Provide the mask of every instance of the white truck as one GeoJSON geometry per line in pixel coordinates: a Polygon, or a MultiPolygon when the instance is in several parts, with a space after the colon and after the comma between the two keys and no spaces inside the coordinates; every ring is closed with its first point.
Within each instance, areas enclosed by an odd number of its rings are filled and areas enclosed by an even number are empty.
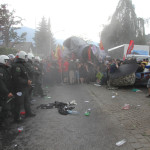
{"type": "Polygon", "coordinates": [[[150,55],[149,57],[150,51],[149,46],[145,45],[134,45],[134,47],[132,51],[131,50],[131,54],[128,54],[126,55],[129,44],[124,44],[119,46],[118,46],[108,49],[108,56],[109,54],[112,58],[119,59],[123,59],[124,55],[126,57],[124,58],[131,57],[139,58],[141,57],[145,58],[148,57],[146,58],[150,57],[150,55]]]}

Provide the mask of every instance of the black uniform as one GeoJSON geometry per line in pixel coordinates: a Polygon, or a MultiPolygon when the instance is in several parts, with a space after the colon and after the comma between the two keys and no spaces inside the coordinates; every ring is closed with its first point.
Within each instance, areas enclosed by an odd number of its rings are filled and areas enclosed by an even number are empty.
{"type": "Polygon", "coordinates": [[[35,61],[34,66],[35,71],[34,74],[34,81],[35,85],[34,92],[35,97],[36,95],[40,95],[41,97],[45,96],[43,92],[42,85],[42,66],[39,62],[35,61]]]}
{"type": "Polygon", "coordinates": [[[18,120],[22,119],[20,113],[25,111],[26,112],[26,116],[28,116],[32,115],[30,106],[29,97],[29,92],[28,88],[29,88],[28,82],[29,78],[27,71],[26,65],[24,64],[26,64],[25,60],[19,58],[18,57],[12,67],[12,77],[14,93],[16,98],[15,97],[15,102],[14,119],[16,121],[20,121],[18,120]]]}
{"type": "Polygon", "coordinates": [[[29,86],[28,90],[29,92],[29,100],[32,100],[32,94],[34,83],[34,75],[36,71],[35,72],[34,66],[31,60],[30,59],[25,63],[25,67],[26,66],[29,79],[30,80],[32,81],[32,86],[29,86]]]}
{"type": "Polygon", "coordinates": [[[11,92],[12,93],[11,89],[12,90],[11,84],[12,85],[11,79],[11,75],[10,72],[9,67],[5,65],[0,63],[0,106],[2,107],[2,111],[0,113],[0,119],[3,120],[4,120],[7,114],[8,108],[9,110],[11,105],[9,104],[11,103],[7,104],[8,97],[8,94],[11,92]]]}

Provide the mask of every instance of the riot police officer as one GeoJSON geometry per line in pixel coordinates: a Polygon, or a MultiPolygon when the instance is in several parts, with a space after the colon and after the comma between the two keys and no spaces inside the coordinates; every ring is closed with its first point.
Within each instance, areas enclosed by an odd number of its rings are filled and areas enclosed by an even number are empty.
{"type": "Polygon", "coordinates": [[[34,85],[34,81],[33,83],[34,78],[33,78],[36,71],[35,71],[33,63],[34,59],[34,55],[32,53],[28,53],[28,60],[25,64],[27,69],[27,71],[29,78],[32,82],[32,86],[29,86],[29,90],[28,88],[29,92],[29,99],[31,102],[32,98],[32,93],[34,85]]]}
{"type": "Polygon", "coordinates": [[[13,54],[10,54],[8,55],[9,59],[9,65],[11,66],[13,64],[15,57],[13,54]]]}
{"type": "Polygon", "coordinates": [[[11,88],[12,83],[11,80],[11,76],[8,64],[9,60],[9,57],[5,55],[1,55],[0,58],[0,103],[2,110],[0,113],[0,117],[1,121],[5,121],[4,120],[7,116],[8,108],[11,109],[11,107],[10,103],[8,104],[7,105],[7,100],[13,97],[12,90],[12,86],[11,88]]]}
{"type": "Polygon", "coordinates": [[[17,53],[17,58],[13,64],[12,69],[12,77],[13,85],[15,96],[15,102],[14,117],[14,121],[19,122],[23,120],[22,115],[23,114],[25,114],[26,117],[32,117],[36,115],[31,112],[29,97],[29,93],[28,89],[31,85],[32,81],[29,78],[29,77],[26,66],[27,53],[23,51],[21,51],[17,53]]]}
{"type": "Polygon", "coordinates": [[[34,92],[35,97],[36,95],[40,95],[42,97],[46,96],[46,94],[44,94],[42,87],[42,75],[43,71],[42,68],[42,64],[40,62],[40,57],[38,56],[35,57],[34,65],[35,71],[36,71],[34,75],[34,81],[35,85],[34,92]]]}

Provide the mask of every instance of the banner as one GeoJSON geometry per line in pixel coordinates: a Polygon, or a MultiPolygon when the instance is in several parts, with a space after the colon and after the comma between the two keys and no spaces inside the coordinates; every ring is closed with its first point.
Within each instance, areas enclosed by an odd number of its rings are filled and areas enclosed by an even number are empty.
{"type": "Polygon", "coordinates": [[[134,45],[134,41],[132,40],[130,40],[129,46],[127,50],[126,55],[129,54],[131,54],[132,49],[133,51],[134,45]]]}
{"type": "Polygon", "coordinates": [[[88,51],[88,60],[91,61],[91,46],[89,46],[88,51]]]}
{"type": "Polygon", "coordinates": [[[104,48],[102,42],[103,41],[100,41],[99,46],[100,50],[104,50],[104,48]]]}

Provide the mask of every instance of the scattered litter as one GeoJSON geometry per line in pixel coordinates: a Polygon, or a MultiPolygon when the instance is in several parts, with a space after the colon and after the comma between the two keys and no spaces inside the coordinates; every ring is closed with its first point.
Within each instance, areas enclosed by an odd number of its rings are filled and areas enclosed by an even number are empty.
{"type": "Polygon", "coordinates": [[[90,101],[83,101],[88,103],[90,101]]]}
{"type": "Polygon", "coordinates": [[[118,94],[118,93],[113,91],[112,93],[117,96],[118,94]]]}
{"type": "Polygon", "coordinates": [[[93,84],[96,86],[100,86],[102,85],[97,84],[93,84]]]}
{"type": "Polygon", "coordinates": [[[124,107],[121,109],[125,110],[128,110],[130,106],[129,104],[124,104],[124,107]]]}
{"type": "Polygon", "coordinates": [[[116,143],[117,146],[120,146],[124,144],[125,142],[126,144],[126,140],[124,139],[116,143]]]}
{"type": "Polygon", "coordinates": [[[137,89],[132,89],[133,92],[141,92],[141,90],[137,89]]]}
{"type": "Polygon", "coordinates": [[[137,105],[139,107],[142,105],[137,105]]]}
{"type": "Polygon", "coordinates": [[[48,96],[50,97],[43,97],[46,99],[50,99],[52,97],[48,96]]]}
{"type": "Polygon", "coordinates": [[[58,109],[58,112],[62,115],[68,115],[69,114],[68,110],[71,110],[75,108],[76,107],[72,107],[72,105],[77,105],[77,102],[76,104],[75,100],[72,101],[67,103],[55,101],[56,102],[45,104],[39,104],[41,105],[37,106],[37,110],[38,108],[45,109],[50,109],[54,108],[54,107],[58,109]]]}
{"type": "Polygon", "coordinates": [[[90,107],[87,111],[86,110],[84,114],[86,115],[84,116],[89,116],[91,112],[91,111],[90,107]]]}
{"type": "Polygon", "coordinates": [[[45,109],[51,109],[56,105],[53,103],[50,103],[46,104],[42,104],[38,106],[37,105],[37,110],[38,108],[45,109]]]}
{"type": "Polygon", "coordinates": [[[18,92],[16,93],[18,96],[22,96],[22,92],[18,92]]]}
{"type": "Polygon", "coordinates": [[[141,90],[137,90],[136,92],[143,92],[141,90]]]}
{"type": "Polygon", "coordinates": [[[68,110],[66,111],[70,114],[78,114],[78,112],[76,111],[68,110]]]}
{"type": "Polygon", "coordinates": [[[14,150],[16,149],[17,150],[18,149],[17,147],[18,147],[18,144],[15,144],[12,147],[14,150]],[[17,149],[16,149],[17,148],[17,149]]]}
{"type": "Polygon", "coordinates": [[[112,96],[112,99],[116,97],[114,96],[112,96]]]}
{"type": "Polygon", "coordinates": [[[23,131],[23,127],[19,127],[18,130],[19,133],[23,131]]]}
{"type": "Polygon", "coordinates": [[[71,102],[67,102],[68,105],[77,105],[76,100],[72,100],[71,102]]]}
{"type": "Polygon", "coordinates": [[[119,88],[117,87],[109,87],[106,89],[111,90],[117,90],[119,88]]]}
{"type": "MultiPolygon", "coordinates": [[[[69,114],[69,112],[67,111],[74,109],[76,107],[60,106],[58,107],[58,111],[61,115],[68,115],[69,114]]],[[[70,113],[72,113],[70,112],[70,113]]]]}
{"type": "Polygon", "coordinates": [[[48,88],[48,86],[44,87],[47,88],[48,88]]]}
{"type": "Polygon", "coordinates": [[[91,108],[89,108],[88,111],[91,111],[91,108]]]}

